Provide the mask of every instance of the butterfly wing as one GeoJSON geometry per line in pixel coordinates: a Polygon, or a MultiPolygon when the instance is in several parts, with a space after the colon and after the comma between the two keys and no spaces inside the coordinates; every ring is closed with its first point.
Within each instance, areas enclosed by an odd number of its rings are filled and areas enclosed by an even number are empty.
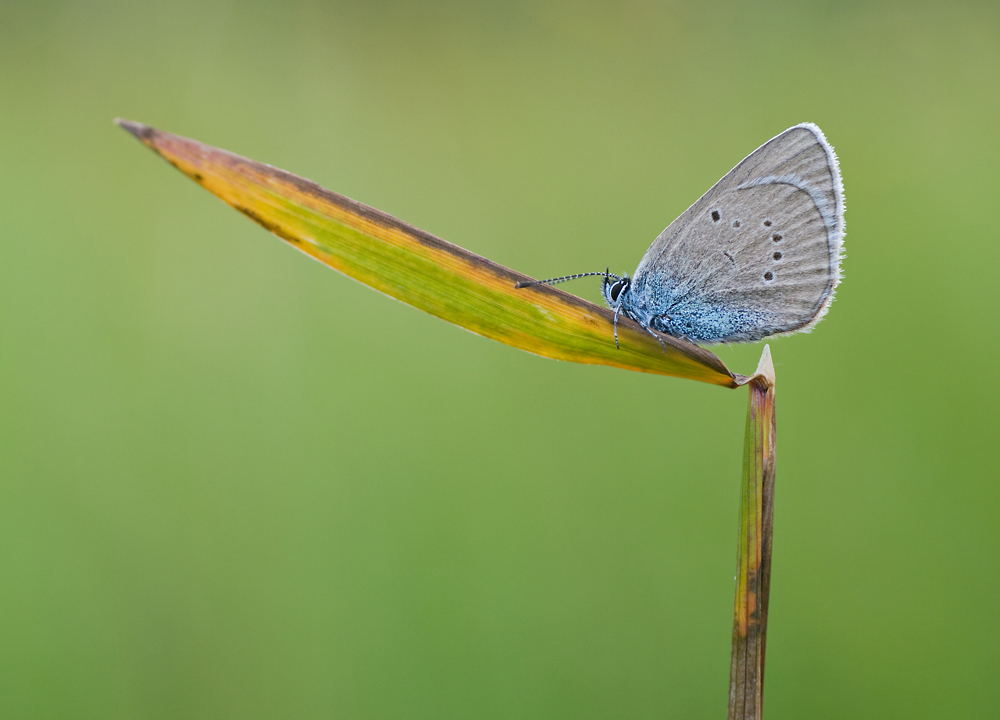
{"type": "Polygon", "coordinates": [[[667,329],[706,342],[733,342],[757,340],[765,336],[807,330],[825,314],[840,278],[840,262],[844,225],[843,189],[836,156],[817,126],[803,123],[780,134],[749,155],[660,234],[642,259],[633,279],[635,291],[681,325],[667,329]]]}

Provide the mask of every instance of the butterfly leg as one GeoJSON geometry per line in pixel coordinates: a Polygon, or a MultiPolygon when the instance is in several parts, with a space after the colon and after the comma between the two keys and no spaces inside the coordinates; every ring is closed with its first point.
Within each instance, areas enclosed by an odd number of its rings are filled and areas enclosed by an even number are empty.
{"type": "Polygon", "coordinates": [[[617,323],[618,317],[620,310],[620,305],[615,309],[614,316],[614,336],[616,345],[616,349],[620,349],[618,338],[617,329],[617,323]]]}
{"type": "Polygon", "coordinates": [[[660,344],[664,352],[666,352],[667,346],[661,337],[654,331],[650,327],[643,325],[644,329],[656,339],[660,344]]]}

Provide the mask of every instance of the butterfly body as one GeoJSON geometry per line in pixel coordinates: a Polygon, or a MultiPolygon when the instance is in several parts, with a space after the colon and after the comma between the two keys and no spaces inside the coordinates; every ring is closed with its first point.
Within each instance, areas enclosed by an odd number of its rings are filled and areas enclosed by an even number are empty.
{"type": "Polygon", "coordinates": [[[630,280],[628,287],[620,294],[617,303],[608,299],[609,306],[636,321],[642,326],[673,336],[704,343],[729,342],[752,342],[767,336],[760,328],[768,326],[768,318],[765,312],[751,308],[721,307],[714,303],[702,301],[697,295],[691,297],[690,287],[661,275],[645,276],[640,284],[630,280]]]}

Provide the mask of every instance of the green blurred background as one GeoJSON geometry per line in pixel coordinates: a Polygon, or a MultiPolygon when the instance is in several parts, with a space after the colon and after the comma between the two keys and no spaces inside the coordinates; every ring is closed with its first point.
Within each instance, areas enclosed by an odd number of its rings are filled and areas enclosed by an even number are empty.
{"type": "MultiPolygon", "coordinates": [[[[472,335],[377,294],[305,258],[183,177],[110,123],[121,115],[283,167],[535,277],[601,269],[631,271],[658,232],[747,153],[788,126],[808,119],[821,125],[840,155],[848,200],[845,281],[829,316],[813,333],[772,342],[779,383],[779,458],[766,705],[769,718],[989,718],[1000,712],[1000,466],[997,376],[1000,161],[1000,10],[996,3],[479,3],[174,2],[170,5],[80,1],[0,3],[0,716],[14,718],[723,718],[726,707],[745,391],[541,359],[472,335]]],[[[754,369],[760,345],[717,350],[737,373],[754,369]]],[[[597,300],[596,281],[568,288],[597,300]]]]}

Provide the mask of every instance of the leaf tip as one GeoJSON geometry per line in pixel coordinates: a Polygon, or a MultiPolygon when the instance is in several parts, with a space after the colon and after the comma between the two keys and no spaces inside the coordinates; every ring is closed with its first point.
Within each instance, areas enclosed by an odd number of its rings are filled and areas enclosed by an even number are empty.
{"type": "Polygon", "coordinates": [[[121,118],[115,118],[114,122],[119,126],[131,134],[145,144],[149,144],[155,131],[151,126],[121,118]]]}

